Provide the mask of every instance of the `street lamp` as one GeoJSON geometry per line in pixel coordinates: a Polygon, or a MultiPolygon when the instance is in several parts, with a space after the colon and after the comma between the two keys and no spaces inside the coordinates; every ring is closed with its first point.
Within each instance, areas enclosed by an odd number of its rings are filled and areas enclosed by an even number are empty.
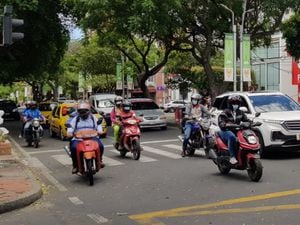
{"type": "Polygon", "coordinates": [[[237,89],[236,71],[236,25],[234,24],[235,18],[233,10],[232,10],[225,5],[224,4],[220,4],[221,6],[230,12],[231,12],[232,16],[231,22],[232,22],[233,41],[234,50],[233,55],[233,73],[234,91],[238,90],[237,89]]]}
{"type": "Polygon", "coordinates": [[[246,11],[246,8],[247,0],[244,0],[243,5],[242,22],[241,21],[240,32],[240,90],[242,93],[243,89],[243,32],[244,26],[245,14],[250,12],[254,11],[254,9],[250,9],[246,11]]]}

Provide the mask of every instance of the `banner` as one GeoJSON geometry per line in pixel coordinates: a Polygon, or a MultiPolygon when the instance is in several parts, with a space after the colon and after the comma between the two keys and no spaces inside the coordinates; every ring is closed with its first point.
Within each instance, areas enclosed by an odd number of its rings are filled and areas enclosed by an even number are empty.
{"type": "Polygon", "coordinates": [[[128,67],[127,70],[127,86],[128,90],[132,90],[134,89],[133,76],[133,71],[131,67],[128,67]]]}
{"type": "Polygon", "coordinates": [[[294,60],[296,59],[292,59],[292,84],[295,85],[299,85],[300,83],[300,70],[299,65],[297,61],[294,60]]]}
{"type": "Polygon", "coordinates": [[[227,33],[225,34],[224,49],[224,81],[233,81],[234,79],[233,72],[234,54],[234,47],[233,34],[231,33],[227,33]]]}
{"type": "Polygon", "coordinates": [[[251,80],[251,48],[250,39],[250,35],[244,34],[243,37],[243,54],[242,58],[243,62],[243,81],[248,82],[252,81],[251,80]]]}
{"type": "Polygon", "coordinates": [[[122,67],[121,63],[117,63],[116,68],[116,90],[122,90],[122,82],[123,84],[122,75],[122,67]]]}

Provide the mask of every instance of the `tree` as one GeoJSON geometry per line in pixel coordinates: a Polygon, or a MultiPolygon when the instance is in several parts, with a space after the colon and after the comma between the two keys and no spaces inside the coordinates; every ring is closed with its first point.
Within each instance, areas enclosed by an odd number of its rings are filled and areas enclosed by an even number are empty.
{"type": "Polygon", "coordinates": [[[286,40],[286,48],[289,53],[290,54],[297,59],[299,59],[300,57],[300,14],[298,13],[296,13],[283,23],[281,27],[281,31],[283,32],[283,36],[286,40]]]}
{"type": "Polygon", "coordinates": [[[19,28],[25,35],[24,39],[15,43],[7,48],[0,48],[0,65],[1,83],[11,83],[15,81],[25,81],[32,85],[34,90],[46,81],[53,78],[57,73],[58,67],[65,51],[68,40],[68,32],[61,18],[63,14],[67,14],[66,8],[61,3],[59,0],[29,0],[19,1],[5,0],[0,2],[0,6],[2,9],[4,5],[9,4],[13,6],[13,12],[16,18],[24,19],[24,25],[19,28]]]}
{"type": "Polygon", "coordinates": [[[125,57],[133,64],[138,75],[137,77],[139,85],[145,96],[150,97],[145,83],[148,78],[156,74],[166,64],[171,51],[177,48],[178,43],[173,43],[172,38],[176,33],[178,22],[173,14],[176,13],[173,9],[179,7],[179,0],[169,0],[159,1],[151,0],[131,1],[127,0],[117,1],[81,1],[65,0],[74,7],[74,15],[79,19],[85,30],[95,30],[103,40],[103,42],[107,43],[122,52],[125,57]],[[152,61],[150,56],[152,51],[156,51],[156,49],[160,49],[154,62],[152,61]]]}

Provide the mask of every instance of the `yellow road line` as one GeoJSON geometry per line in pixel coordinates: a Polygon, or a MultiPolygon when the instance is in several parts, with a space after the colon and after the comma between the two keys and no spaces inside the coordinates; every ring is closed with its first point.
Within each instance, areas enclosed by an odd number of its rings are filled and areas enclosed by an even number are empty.
{"type": "Polygon", "coordinates": [[[272,193],[253,196],[239,198],[235,199],[231,199],[218,202],[201,205],[197,205],[177,208],[166,210],[151,212],[142,214],[138,214],[129,216],[129,218],[139,223],[139,224],[148,225],[164,225],[163,223],[159,222],[155,222],[155,219],[159,218],[180,216],[186,214],[193,215],[190,213],[198,213],[196,212],[187,212],[185,211],[190,211],[209,208],[214,207],[229,205],[237,204],[241,203],[248,202],[263,200],[276,198],[300,194],[300,189],[295,189],[293,190],[285,191],[272,193]]]}

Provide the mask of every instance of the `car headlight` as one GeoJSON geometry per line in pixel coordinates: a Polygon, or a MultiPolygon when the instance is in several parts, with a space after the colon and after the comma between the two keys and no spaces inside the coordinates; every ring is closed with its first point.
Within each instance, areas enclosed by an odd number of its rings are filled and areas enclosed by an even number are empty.
{"type": "Polygon", "coordinates": [[[280,120],[273,120],[267,119],[263,119],[263,122],[276,124],[280,124],[284,122],[280,120]]]}
{"type": "Polygon", "coordinates": [[[257,138],[256,140],[255,136],[250,135],[252,136],[247,136],[247,138],[246,139],[249,144],[256,144],[257,142],[257,138]]]}

